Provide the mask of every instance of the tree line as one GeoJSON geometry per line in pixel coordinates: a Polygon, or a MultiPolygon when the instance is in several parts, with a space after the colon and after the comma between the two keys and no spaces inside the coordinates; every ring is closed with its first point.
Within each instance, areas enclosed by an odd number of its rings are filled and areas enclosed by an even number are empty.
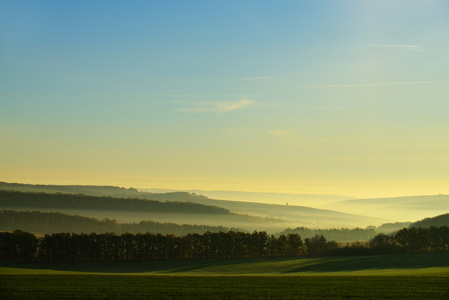
{"type": "Polygon", "coordinates": [[[414,227],[402,229],[393,235],[377,234],[370,242],[370,247],[374,250],[381,253],[385,253],[406,252],[410,253],[429,252],[444,252],[449,251],[449,227],[447,226],[436,227],[435,225],[427,228],[419,227],[418,228],[414,227]]]}
{"type": "Polygon", "coordinates": [[[11,230],[18,229],[26,231],[41,233],[55,233],[59,232],[86,233],[94,232],[99,233],[113,233],[117,234],[130,233],[134,234],[147,232],[151,233],[172,234],[179,236],[185,235],[189,233],[197,233],[201,234],[208,231],[212,232],[229,231],[230,229],[222,226],[194,225],[185,224],[181,225],[173,223],[164,223],[148,220],[137,223],[119,223],[114,219],[106,218],[102,220],[94,218],[73,215],[57,212],[47,212],[33,211],[19,212],[11,210],[0,211],[0,230],[11,230]]]}
{"type": "Polygon", "coordinates": [[[145,233],[132,234],[128,233],[117,235],[112,233],[94,234],[63,233],[47,234],[43,238],[38,238],[33,234],[19,230],[0,233],[0,261],[78,262],[93,261],[171,260],[176,259],[213,259],[296,256],[305,255],[344,255],[367,254],[434,252],[449,252],[449,226],[425,228],[405,228],[390,236],[383,234],[376,235],[367,245],[357,244],[340,248],[335,241],[327,241],[323,235],[317,235],[311,238],[307,238],[303,241],[298,234],[280,235],[278,238],[263,231],[250,233],[234,231],[198,234],[192,233],[182,236],[145,233]]]}
{"type": "Polygon", "coordinates": [[[134,198],[120,198],[91,196],[80,194],[65,194],[59,193],[55,194],[11,191],[0,190],[0,207],[23,208],[48,208],[71,209],[93,209],[110,210],[133,211],[183,213],[198,214],[230,214],[229,210],[221,207],[205,205],[191,202],[164,202],[153,200],[145,200],[134,198]]]}
{"type": "Polygon", "coordinates": [[[366,228],[341,228],[319,229],[312,229],[304,227],[298,227],[294,229],[289,228],[281,232],[281,234],[288,234],[292,233],[297,234],[304,238],[309,238],[313,237],[317,235],[323,235],[326,239],[336,241],[342,242],[355,241],[368,241],[373,238],[377,234],[375,226],[370,226],[366,228]]]}
{"type": "Polygon", "coordinates": [[[235,231],[213,233],[209,232],[202,234],[191,233],[183,236],[144,233],[132,234],[128,233],[117,235],[113,233],[99,234],[95,233],[87,234],[63,233],[47,234],[43,237],[39,238],[30,233],[18,230],[11,232],[0,232],[0,261],[7,261],[73,262],[90,261],[119,261],[152,260],[191,259],[264,257],[275,256],[290,256],[302,254],[303,242],[298,235],[281,236],[277,238],[264,232],[247,233],[235,231]]]}

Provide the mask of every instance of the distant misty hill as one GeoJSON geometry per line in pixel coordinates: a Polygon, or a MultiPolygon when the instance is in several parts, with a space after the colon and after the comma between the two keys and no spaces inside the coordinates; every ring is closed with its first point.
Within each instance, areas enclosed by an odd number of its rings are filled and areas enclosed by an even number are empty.
{"type": "Polygon", "coordinates": [[[415,196],[403,197],[385,198],[363,199],[341,201],[328,204],[326,208],[334,210],[343,211],[359,214],[367,215],[375,217],[384,218],[397,221],[411,221],[424,218],[433,215],[438,215],[446,213],[449,211],[449,195],[432,195],[428,196],[415,196]]]}
{"type": "Polygon", "coordinates": [[[151,193],[139,191],[134,188],[126,188],[114,186],[101,186],[79,185],[39,185],[15,183],[0,182],[0,190],[9,190],[25,192],[60,193],[77,194],[81,194],[93,196],[101,196],[121,198],[132,198],[165,201],[176,201],[180,200],[193,202],[197,199],[203,199],[207,197],[186,192],[151,193]]]}
{"type": "Polygon", "coordinates": [[[376,229],[377,233],[379,233],[390,234],[398,231],[404,228],[407,228],[413,223],[409,222],[397,222],[393,223],[387,223],[383,224],[376,229]]]}
{"type": "MultiPolygon", "coordinates": [[[[264,203],[278,204],[303,205],[311,206],[328,203],[339,201],[354,199],[353,197],[334,195],[306,194],[273,193],[257,192],[227,191],[214,190],[210,191],[202,190],[186,190],[186,192],[193,193],[199,195],[203,195],[209,198],[215,199],[264,203]]],[[[157,193],[178,192],[180,191],[165,189],[144,189],[142,191],[157,193]]]]}
{"type": "MultiPolygon", "coordinates": [[[[202,195],[185,192],[158,193],[140,192],[135,189],[129,189],[107,186],[79,186],[39,185],[0,183],[0,190],[6,191],[11,190],[37,193],[35,192],[54,194],[59,193],[60,198],[64,199],[65,195],[79,196],[83,195],[99,197],[119,197],[124,204],[129,197],[136,203],[141,203],[135,200],[148,200],[164,202],[190,202],[185,204],[185,209],[178,210],[183,206],[172,204],[164,206],[168,209],[162,213],[157,212],[153,209],[133,209],[134,213],[126,213],[121,209],[113,210],[109,208],[101,209],[100,206],[88,208],[84,206],[60,207],[56,210],[54,206],[40,207],[28,202],[22,202],[21,206],[8,204],[8,206],[0,205],[0,208],[9,209],[36,209],[48,212],[52,211],[98,218],[115,218],[121,222],[134,222],[141,220],[149,219],[159,222],[174,222],[182,224],[202,224],[214,226],[238,227],[250,230],[264,230],[270,232],[278,232],[288,227],[295,228],[301,226],[306,226],[311,228],[358,227],[365,227],[369,225],[379,225],[390,220],[380,218],[370,217],[347,213],[296,205],[276,204],[259,203],[240,201],[214,200],[202,195]],[[193,213],[192,208],[197,208],[206,211],[210,209],[211,213],[193,213]],[[170,211],[169,205],[175,210],[170,211]]],[[[160,207],[164,207],[163,203],[156,203],[160,207]]]]}
{"type": "Polygon", "coordinates": [[[227,209],[233,213],[239,214],[243,214],[261,217],[266,217],[285,220],[291,223],[295,223],[299,226],[305,226],[315,228],[352,227],[360,226],[365,227],[371,225],[385,223],[385,219],[364,216],[325,209],[318,209],[313,207],[293,205],[260,203],[241,201],[218,200],[206,198],[196,200],[195,202],[208,205],[221,207],[227,209]]]}

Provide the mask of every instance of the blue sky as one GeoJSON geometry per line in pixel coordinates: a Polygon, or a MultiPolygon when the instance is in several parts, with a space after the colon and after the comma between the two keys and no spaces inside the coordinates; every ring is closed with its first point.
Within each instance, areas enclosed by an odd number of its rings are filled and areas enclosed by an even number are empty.
{"type": "Polygon", "coordinates": [[[365,196],[449,193],[449,147],[447,114],[449,108],[449,5],[447,1],[333,1],[320,1],[1,1],[0,6],[0,163],[0,180],[32,183],[107,184],[141,188],[208,189],[337,194],[365,196]]]}

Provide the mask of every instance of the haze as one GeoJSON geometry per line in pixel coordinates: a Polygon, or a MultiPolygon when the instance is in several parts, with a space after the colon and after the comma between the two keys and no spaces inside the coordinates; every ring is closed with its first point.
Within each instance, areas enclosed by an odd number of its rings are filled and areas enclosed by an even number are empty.
{"type": "Polygon", "coordinates": [[[328,1],[201,1],[153,2],[127,1],[1,1],[0,7],[0,181],[47,184],[114,185],[144,189],[209,190],[334,195],[360,198],[449,194],[449,100],[449,1],[394,1],[332,0],[328,1]]]}

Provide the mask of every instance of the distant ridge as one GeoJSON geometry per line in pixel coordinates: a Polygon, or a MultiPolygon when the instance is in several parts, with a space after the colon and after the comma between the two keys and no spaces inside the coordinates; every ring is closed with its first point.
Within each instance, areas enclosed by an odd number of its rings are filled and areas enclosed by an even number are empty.
{"type": "MultiPolygon", "coordinates": [[[[215,199],[263,203],[280,204],[284,204],[288,203],[291,205],[306,205],[311,206],[321,204],[354,199],[353,197],[338,195],[312,194],[298,194],[284,193],[262,192],[229,191],[217,190],[185,190],[185,192],[193,193],[199,195],[203,195],[209,198],[215,199]]],[[[159,189],[154,188],[152,189],[142,189],[142,191],[156,193],[178,192],[181,190],[159,189]]]]}
{"type": "MultiPolygon", "coordinates": [[[[409,196],[397,197],[375,198],[369,198],[357,199],[345,200],[332,203],[335,204],[341,204],[345,203],[358,204],[368,204],[372,205],[389,204],[401,204],[405,203],[408,204],[421,205],[427,201],[432,201],[431,205],[439,205],[434,201],[449,201],[449,195],[444,195],[441,194],[437,195],[425,195],[409,196]]],[[[424,206],[428,207],[429,203],[424,206]]]]}
{"type": "Polygon", "coordinates": [[[193,202],[198,199],[204,199],[206,196],[192,194],[187,192],[152,193],[139,191],[134,188],[128,188],[113,186],[76,185],[52,185],[30,184],[14,183],[0,182],[0,190],[5,190],[27,192],[39,192],[52,194],[54,193],[82,194],[86,195],[102,197],[102,196],[122,198],[132,198],[163,201],[177,201],[181,200],[185,201],[187,200],[193,202]]]}

